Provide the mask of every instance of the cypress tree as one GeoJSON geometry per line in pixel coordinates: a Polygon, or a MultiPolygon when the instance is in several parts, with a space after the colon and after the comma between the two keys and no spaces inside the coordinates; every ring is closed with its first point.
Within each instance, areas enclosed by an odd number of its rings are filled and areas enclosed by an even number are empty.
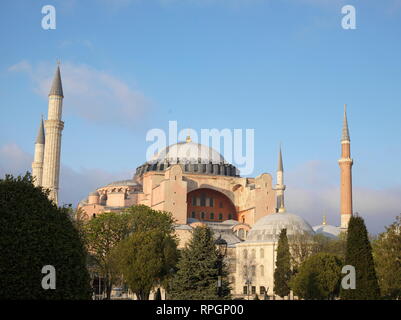
{"type": "Polygon", "coordinates": [[[372,250],[367,231],[363,218],[356,216],[350,218],[347,234],[347,238],[345,260],[345,265],[350,265],[355,267],[356,287],[355,289],[345,289],[341,288],[341,299],[356,300],[368,300],[379,299],[380,295],[380,291],[374,265],[372,254],[372,250]]]}
{"type": "Polygon", "coordinates": [[[227,278],[228,273],[227,266],[223,262],[222,271],[222,297],[218,296],[217,284],[219,272],[219,260],[218,253],[213,236],[213,232],[207,227],[198,227],[194,229],[192,238],[187,245],[181,252],[181,257],[177,265],[178,270],[173,276],[169,286],[169,297],[175,300],[185,300],[226,299],[230,298],[230,290],[227,278]]]}
{"type": "Polygon", "coordinates": [[[14,178],[8,174],[4,179],[0,179],[0,247],[1,251],[0,266],[0,299],[9,299],[13,300],[28,299],[58,300],[63,299],[91,299],[90,277],[86,267],[86,254],[78,232],[70,219],[68,210],[64,208],[59,208],[47,198],[46,191],[39,187],[34,187],[31,177],[28,173],[25,177],[14,178]],[[45,290],[42,286],[42,281],[46,274],[42,274],[42,268],[48,265],[54,266],[56,272],[55,283],[55,289],[45,290]]]}
{"type": "Polygon", "coordinates": [[[281,297],[287,296],[290,292],[290,288],[289,283],[291,276],[292,272],[291,271],[291,264],[290,262],[291,258],[289,248],[289,246],[286,229],[282,229],[280,233],[277,250],[276,264],[276,268],[274,272],[274,292],[281,297]]]}

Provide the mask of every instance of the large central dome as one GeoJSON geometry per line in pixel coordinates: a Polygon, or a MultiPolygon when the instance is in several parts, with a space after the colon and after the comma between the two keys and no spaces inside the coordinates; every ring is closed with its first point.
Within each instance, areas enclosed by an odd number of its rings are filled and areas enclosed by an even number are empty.
{"type": "Polygon", "coordinates": [[[206,164],[212,162],[210,163],[216,164],[225,163],[223,156],[213,148],[197,143],[190,141],[186,142],[181,142],[168,146],[152,157],[151,162],[161,162],[168,161],[171,163],[175,162],[184,163],[202,163],[206,164]]]}
{"type": "Polygon", "coordinates": [[[198,143],[193,142],[188,138],[186,142],[181,142],[168,146],[157,153],[151,158],[152,159],[136,169],[136,176],[140,176],[149,171],[163,171],[172,165],[177,164],[181,166],[184,173],[219,175],[230,176],[239,176],[238,170],[232,165],[225,161],[224,157],[219,152],[212,148],[198,143]]]}

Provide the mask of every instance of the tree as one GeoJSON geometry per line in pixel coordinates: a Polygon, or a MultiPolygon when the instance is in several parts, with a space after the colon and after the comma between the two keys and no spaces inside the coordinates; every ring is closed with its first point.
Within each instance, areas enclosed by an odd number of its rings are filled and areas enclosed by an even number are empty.
{"type": "Polygon", "coordinates": [[[274,273],[274,292],[281,297],[285,297],[285,296],[289,295],[290,291],[289,282],[292,274],[291,267],[291,257],[289,249],[289,245],[287,236],[286,229],[282,229],[280,233],[277,249],[276,266],[274,273]]]}
{"type": "Polygon", "coordinates": [[[31,176],[28,172],[24,177],[15,177],[6,174],[5,179],[0,179],[0,245],[1,249],[0,268],[0,299],[91,299],[90,278],[86,268],[86,252],[78,234],[70,219],[66,208],[59,208],[47,198],[48,191],[33,185],[31,176]],[[42,281],[46,274],[42,274],[42,268],[48,265],[54,266],[56,274],[55,281],[56,289],[43,290],[42,281]]]}
{"type": "Polygon", "coordinates": [[[164,278],[168,276],[170,269],[175,266],[177,259],[177,241],[172,235],[163,233],[161,230],[155,229],[154,230],[133,232],[128,238],[123,240],[114,250],[114,254],[118,256],[118,268],[132,292],[134,292],[139,300],[148,300],[150,292],[156,285],[160,285],[164,278]]]}
{"type": "Polygon", "coordinates": [[[290,285],[295,295],[302,299],[332,299],[338,295],[340,286],[342,262],[336,255],[327,253],[319,253],[311,256],[301,264],[299,271],[290,281],[290,285]]]}
{"type": "Polygon", "coordinates": [[[401,215],[395,218],[397,219],[394,223],[387,227],[385,232],[380,234],[377,240],[373,244],[373,255],[380,287],[382,295],[386,298],[391,299],[401,299],[401,215]]]}
{"type": "Polygon", "coordinates": [[[313,247],[313,253],[320,253],[318,252],[330,253],[338,256],[342,260],[346,259],[345,258],[346,244],[346,240],[347,236],[345,232],[341,232],[337,238],[329,238],[322,234],[318,234],[313,237],[314,246],[313,247]]]}
{"type": "Polygon", "coordinates": [[[350,265],[355,267],[356,277],[356,289],[347,289],[341,288],[341,299],[358,300],[367,300],[378,299],[380,296],[380,291],[374,265],[372,254],[372,250],[367,231],[363,218],[356,216],[352,216],[349,222],[347,234],[347,238],[345,260],[345,265],[350,265]]]}
{"type": "MultiPolygon", "coordinates": [[[[116,268],[116,262],[111,255],[111,252],[114,247],[132,231],[131,215],[124,213],[108,212],[97,216],[83,224],[84,235],[87,248],[92,258],[93,271],[99,274],[105,280],[106,298],[110,299],[113,284],[118,280],[119,274],[116,268]]],[[[81,222],[78,221],[75,225],[79,226],[81,222]]]]}
{"type": "Polygon", "coordinates": [[[170,296],[172,299],[201,300],[230,299],[230,288],[227,279],[228,272],[226,263],[223,262],[222,269],[222,284],[221,297],[218,296],[217,283],[219,272],[219,258],[217,249],[214,242],[213,233],[210,228],[202,226],[194,229],[192,237],[186,247],[182,250],[180,259],[177,265],[178,270],[173,277],[170,284],[170,296]]]}

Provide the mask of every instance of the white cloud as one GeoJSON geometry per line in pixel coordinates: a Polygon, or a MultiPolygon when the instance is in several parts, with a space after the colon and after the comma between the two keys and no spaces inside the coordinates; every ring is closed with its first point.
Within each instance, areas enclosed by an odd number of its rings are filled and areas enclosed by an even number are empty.
{"type": "MultiPolygon", "coordinates": [[[[340,225],[340,200],[339,177],[339,169],[319,161],[311,161],[301,165],[295,169],[285,173],[287,189],[286,192],[286,206],[289,211],[300,215],[304,218],[312,225],[316,225],[321,223],[323,214],[328,217],[328,223],[335,225],[340,225]]],[[[353,207],[354,211],[364,218],[369,231],[374,234],[384,231],[384,226],[391,224],[397,215],[401,214],[401,185],[387,188],[379,189],[371,187],[361,187],[353,185],[353,207]]]]}
{"type": "MultiPolygon", "coordinates": [[[[108,124],[121,125],[132,128],[141,123],[148,112],[150,107],[150,102],[141,92],[125,82],[108,73],[83,64],[78,65],[68,62],[61,64],[61,72],[64,95],[65,96],[63,112],[84,118],[89,121],[102,124],[108,124]]],[[[33,66],[28,62],[24,60],[8,68],[9,72],[22,72],[27,74],[33,82],[35,92],[45,97],[47,97],[51,84],[55,69],[54,64],[47,63],[43,63],[33,66]]]]}
{"type": "MultiPolygon", "coordinates": [[[[128,171],[114,172],[110,172],[100,169],[91,169],[83,168],[79,170],[75,170],[70,167],[61,164],[60,177],[60,193],[59,191],[60,204],[67,204],[71,203],[75,207],[79,201],[88,196],[88,193],[99,187],[114,181],[119,180],[128,179],[132,177],[132,172],[128,171]]],[[[0,149],[0,178],[3,178],[5,174],[11,174],[15,176],[24,175],[27,171],[31,171],[31,166],[33,155],[22,150],[18,145],[13,143],[4,145],[0,149]]]]}

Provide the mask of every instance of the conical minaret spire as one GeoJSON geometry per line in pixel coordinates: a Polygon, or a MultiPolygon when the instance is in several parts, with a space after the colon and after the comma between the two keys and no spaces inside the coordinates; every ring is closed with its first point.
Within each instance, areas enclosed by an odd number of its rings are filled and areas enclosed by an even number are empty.
{"type": "Polygon", "coordinates": [[[344,104],[344,115],[343,122],[342,137],[341,141],[350,141],[349,131],[347,117],[346,108],[346,104],[344,104]]]}
{"type": "Polygon", "coordinates": [[[42,186],[43,164],[44,160],[45,138],[45,134],[43,121],[43,117],[42,117],[39,128],[35,144],[34,159],[33,163],[32,164],[32,176],[34,179],[34,185],[37,186],[42,186]]]}
{"type": "Polygon", "coordinates": [[[49,93],[48,114],[48,118],[45,122],[46,136],[46,140],[43,165],[43,179],[42,177],[43,187],[50,190],[49,199],[53,200],[58,205],[59,174],[60,170],[61,138],[62,132],[65,123],[61,120],[62,116],[63,92],[59,65],[58,64],[53,80],[51,89],[49,93]]]}
{"type": "Polygon", "coordinates": [[[281,145],[280,146],[278,160],[277,178],[277,182],[275,190],[276,190],[277,204],[277,211],[280,212],[285,212],[284,197],[284,191],[286,187],[284,184],[284,173],[282,156],[281,145]]]}
{"type": "Polygon", "coordinates": [[[51,89],[49,93],[49,96],[54,95],[64,97],[63,94],[62,84],[61,79],[60,69],[58,64],[52,83],[51,89]]]}
{"type": "Polygon", "coordinates": [[[349,132],[346,109],[346,105],[344,105],[344,115],[342,132],[341,145],[341,158],[338,160],[340,168],[341,176],[340,181],[341,185],[340,192],[340,203],[341,225],[341,229],[347,229],[349,221],[353,213],[352,194],[352,170],[353,160],[351,159],[350,146],[350,139],[349,132]]]}

